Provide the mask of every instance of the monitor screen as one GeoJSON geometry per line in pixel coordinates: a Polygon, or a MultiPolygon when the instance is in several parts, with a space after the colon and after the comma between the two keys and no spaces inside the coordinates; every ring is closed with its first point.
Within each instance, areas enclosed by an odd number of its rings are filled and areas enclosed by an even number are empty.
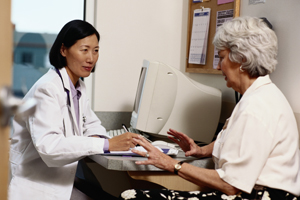
{"type": "Polygon", "coordinates": [[[146,73],[147,68],[146,67],[142,67],[141,70],[139,81],[136,94],[134,105],[134,112],[138,113],[139,103],[140,105],[140,99],[142,95],[142,91],[145,79],[146,73]]]}

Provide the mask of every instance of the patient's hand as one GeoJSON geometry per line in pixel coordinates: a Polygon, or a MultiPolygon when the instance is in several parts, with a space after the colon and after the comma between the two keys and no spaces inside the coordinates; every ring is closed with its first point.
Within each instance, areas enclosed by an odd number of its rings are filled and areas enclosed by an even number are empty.
{"type": "Polygon", "coordinates": [[[178,144],[182,149],[185,153],[185,156],[192,156],[200,158],[203,157],[203,153],[201,147],[198,146],[194,141],[194,140],[189,137],[185,134],[172,129],[168,129],[170,130],[167,133],[170,135],[168,138],[178,144]]]}
{"type": "Polygon", "coordinates": [[[132,152],[138,154],[147,158],[147,160],[136,161],[135,163],[139,165],[153,165],[158,168],[166,170],[172,172],[174,171],[174,165],[180,161],[178,161],[176,160],[167,155],[162,152],[157,148],[150,143],[143,137],[140,135],[139,135],[133,139],[141,146],[145,148],[144,149],[148,152],[141,151],[134,149],[132,149],[132,152]]]}

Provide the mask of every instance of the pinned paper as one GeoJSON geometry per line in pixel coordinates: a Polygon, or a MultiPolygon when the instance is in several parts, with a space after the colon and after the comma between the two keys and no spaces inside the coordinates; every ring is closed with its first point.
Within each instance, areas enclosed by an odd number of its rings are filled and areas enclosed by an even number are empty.
{"type": "MultiPolygon", "coordinates": [[[[217,13],[216,24],[216,31],[219,26],[220,26],[225,22],[233,19],[234,10],[233,9],[229,9],[229,10],[218,11],[217,13]]],[[[214,53],[213,68],[216,69],[218,65],[219,61],[219,57],[218,52],[215,48],[214,51],[214,53]]]]}
{"type": "Polygon", "coordinates": [[[208,32],[209,28],[210,16],[211,9],[209,8],[204,8],[202,9],[198,9],[194,10],[193,24],[192,28],[191,39],[189,55],[189,63],[196,64],[200,64],[205,65],[206,63],[207,44],[208,42],[208,32]]]}
{"type": "Polygon", "coordinates": [[[234,0],[218,0],[218,5],[223,4],[234,2],[234,0]]]}

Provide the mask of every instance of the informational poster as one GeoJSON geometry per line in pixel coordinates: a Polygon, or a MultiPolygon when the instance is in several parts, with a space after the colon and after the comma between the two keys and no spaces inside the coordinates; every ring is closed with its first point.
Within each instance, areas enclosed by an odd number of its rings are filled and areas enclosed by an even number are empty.
{"type": "MultiPolygon", "coordinates": [[[[234,10],[232,9],[228,10],[219,11],[217,12],[216,23],[216,31],[219,26],[220,26],[225,22],[233,19],[234,10]]],[[[219,60],[218,52],[215,48],[214,50],[214,54],[213,67],[215,69],[217,69],[218,64],[219,60]]]]}
{"type": "Polygon", "coordinates": [[[189,63],[196,64],[200,64],[205,65],[206,63],[207,44],[208,42],[208,32],[209,28],[210,16],[211,9],[209,8],[204,8],[202,9],[198,9],[194,10],[193,24],[192,27],[191,39],[189,55],[189,63]]]}

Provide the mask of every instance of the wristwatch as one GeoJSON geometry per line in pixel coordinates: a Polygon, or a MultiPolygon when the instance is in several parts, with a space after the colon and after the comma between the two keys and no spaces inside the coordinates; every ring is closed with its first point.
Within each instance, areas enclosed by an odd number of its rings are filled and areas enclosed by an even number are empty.
{"type": "Polygon", "coordinates": [[[177,176],[178,174],[178,172],[181,168],[184,161],[182,161],[178,162],[177,164],[175,164],[174,168],[174,172],[177,176]]]}

